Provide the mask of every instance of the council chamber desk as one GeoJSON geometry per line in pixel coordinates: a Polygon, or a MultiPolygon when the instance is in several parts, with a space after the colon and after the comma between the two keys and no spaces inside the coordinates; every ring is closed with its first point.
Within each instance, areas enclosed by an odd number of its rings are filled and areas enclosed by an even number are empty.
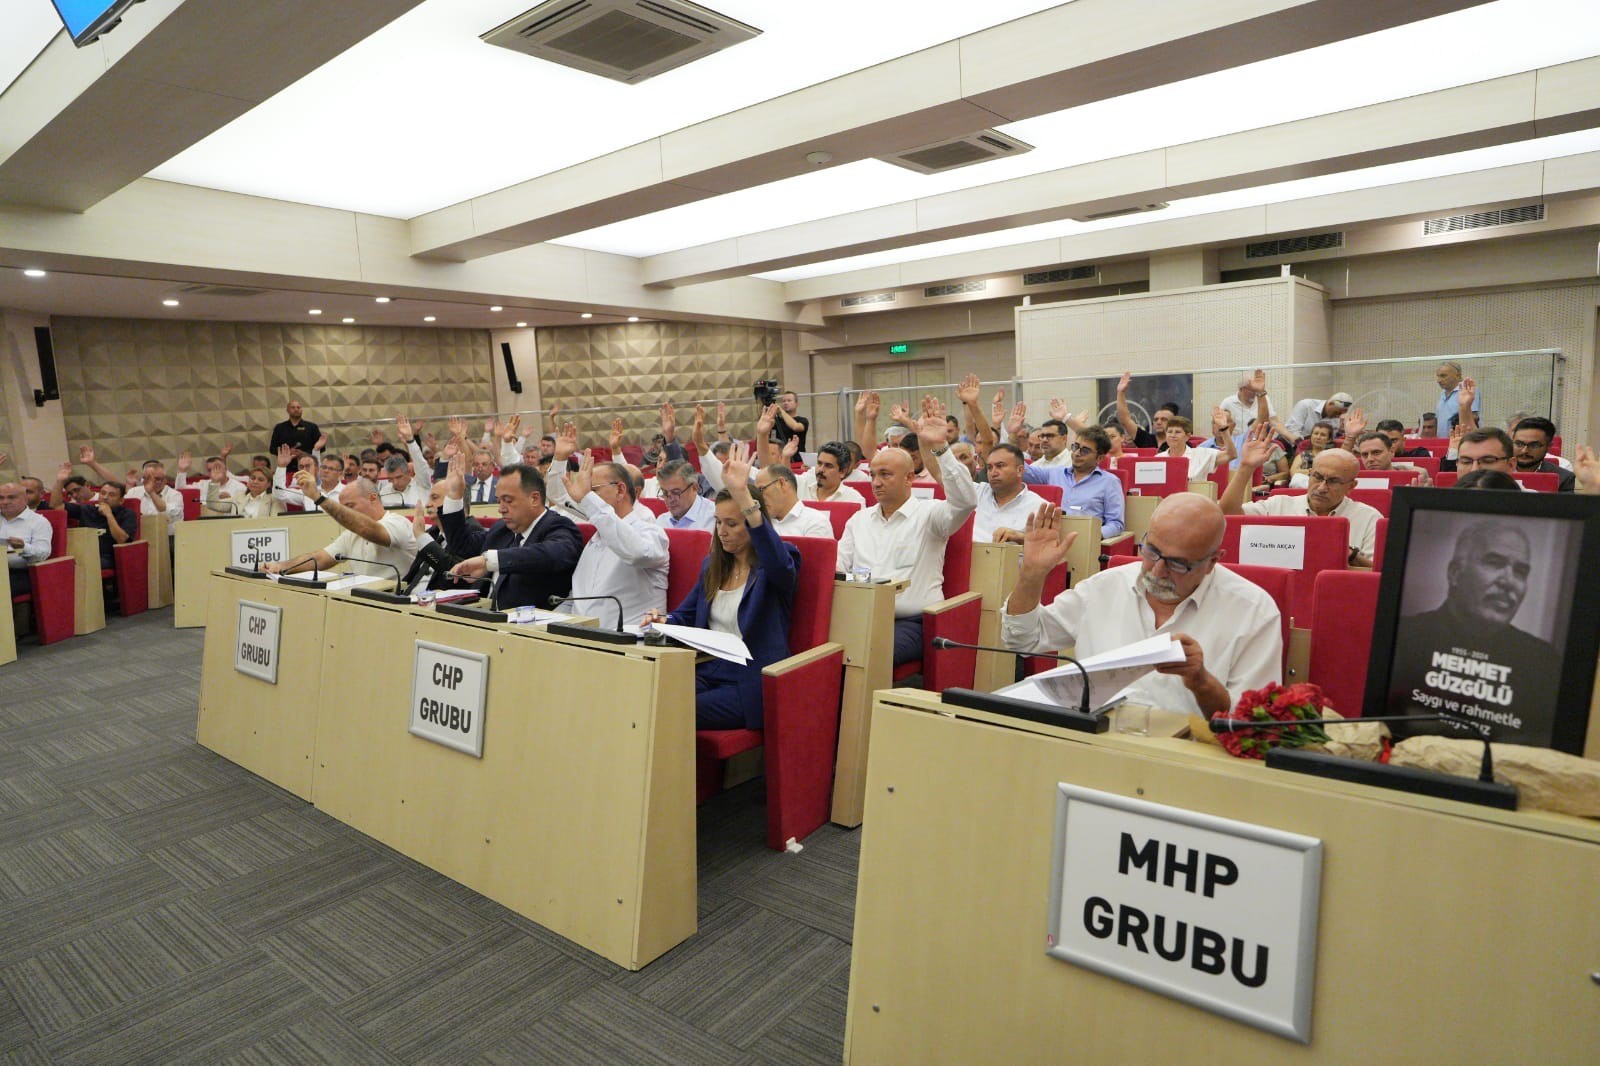
{"type": "Polygon", "coordinates": [[[627,969],[638,969],[690,936],[696,928],[696,854],[694,796],[694,653],[682,649],[608,644],[546,633],[542,628],[463,620],[414,607],[392,605],[224,575],[211,577],[199,737],[203,744],[294,791],[302,759],[311,763],[310,800],[328,814],[627,969]],[[481,758],[411,733],[413,675],[421,643],[484,662],[481,758]],[[239,601],[281,604],[282,659],[277,686],[235,670],[239,601]],[[277,733],[285,750],[270,753],[257,736],[277,733]]]}
{"type": "MultiPolygon", "coordinates": [[[[877,694],[859,870],[845,1054],[850,1063],[1420,1062],[1593,1063],[1600,1038],[1600,915],[1593,893],[1600,880],[1600,824],[1538,811],[1508,812],[1283,772],[1189,740],[1087,734],[945,704],[936,693],[896,689],[877,694]],[[1055,822],[1062,785],[1244,824],[1320,844],[1320,895],[1313,926],[1314,973],[1306,1044],[1047,953],[1079,931],[1065,928],[1072,892],[1052,898],[1062,854],[1055,822]]],[[[1093,885],[1104,886],[1109,908],[1074,910],[1073,920],[1098,923],[1106,945],[1143,948],[1152,935],[1173,950],[1174,925],[1124,941],[1119,903],[1180,897],[1189,876],[1189,911],[1215,915],[1215,930],[1252,939],[1280,899],[1254,886],[1235,899],[1224,886],[1209,900],[1194,889],[1194,867],[1141,851],[1119,875],[1114,844],[1093,885]],[[1167,888],[1153,874],[1164,864],[1167,888]]],[[[1197,970],[1181,953],[1172,963],[1144,954],[1150,966],[1197,970]]],[[[1092,864],[1060,866],[1076,878],[1092,864]]]]}
{"type": "Polygon", "coordinates": [[[169,580],[174,611],[174,628],[204,626],[208,617],[208,596],[213,572],[235,561],[232,552],[235,535],[247,535],[255,531],[284,530],[287,534],[286,556],[290,557],[326,547],[340,534],[342,528],[324,513],[315,512],[302,514],[285,514],[264,518],[237,518],[214,516],[178,523],[175,534],[174,559],[169,580]]]}

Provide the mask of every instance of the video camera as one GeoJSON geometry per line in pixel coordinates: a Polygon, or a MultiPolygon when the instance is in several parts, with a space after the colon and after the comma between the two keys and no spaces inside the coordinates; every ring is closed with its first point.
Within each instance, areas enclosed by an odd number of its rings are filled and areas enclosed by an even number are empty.
{"type": "Polygon", "coordinates": [[[754,383],[753,390],[754,399],[762,406],[769,406],[777,403],[782,391],[779,382],[775,379],[769,380],[758,380],[754,383]]]}

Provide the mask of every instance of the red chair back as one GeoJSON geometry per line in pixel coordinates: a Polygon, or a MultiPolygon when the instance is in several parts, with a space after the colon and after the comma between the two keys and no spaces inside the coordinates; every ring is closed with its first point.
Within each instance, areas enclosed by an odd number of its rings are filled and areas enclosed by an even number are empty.
{"type": "Polygon", "coordinates": [[[675,609],[691,591],[700,574],[701,565],[710,551],[711,535],[708,531],[692,529],[668,529],[666,531],[669,548],[669,564],[667,598],[669,609],[675,609]]]}
{"type": "Polygon", "coordinates": [[[1373,559],[1373,571],[1381,570],[1384,556],[1388,521],[1388,516],[1384,515],[1378,519],[1375,528],[1375,543],[1373,559]]]}
{"type": "Polygon", "coordinates": [[[1147,458],[1139,458],[1132,463],[1124,462],[1119,464],[1119,474],[1126,470],[1131,482],[1128,486],[1128,493],[1137,492],[1142,495],[1164,497],[1188,490],[1189,468],[1187,457],[1174,457],[1159,455],[1147,458]]]}
{"type": "Polygon", "coordinates": [[[1430,479],[1436,479],[1440,472],[1440,458],[1433,456],[1420,457],[1411,456],[1396,459],[1396,461],[1410,464],[1424,470],[1428,475],[1430,479]]]}
{"type": "Polygon", "coordinates": [[[1318,575],[1315,582],[1308,679],[1322,688],[1336,710],[1345,717],[1361,716],[1381,575],[1359,571],[1327,571],[1318,575]]]}
{"type": "Polygon", "coordinates": [[[1359,489],[1374,489],[1387,490],[1413,482],[1418,476],[1418,470],[1379,470],[1361,469],[1357,474],[1355,487],[1359,489]]]}
{"type": "Polygon", "coordinates": [[[637,503],[647,509],[655,516],[659,516],[667,512],[668,508],[666,501],[657,497],[642,497],[638,499],[637,503]]]}
{"type": "Polygon", "coordinates": [[[698,448],[692,444],[685,449],[686,459],[694,468],[697,472],[701,472],[701,458],[698,452],[698,448]]]}
{"type": "Polygon", "coordinates": [[[588,450],[591,452],[594,462],[598,463],[612,461],[613,454],[610,448],[606,446],[594,446],[588,450]]]}
{"type": "Polygon", "coordinates": [[[1155,456],[1159,453],[1156,448],[1124,446],[1123,451],[1125,455],[1140,457],[1150,457],[1155,456]]]}
{"type": "Polygon", "coordinates": [[[183,498],[183,521],[195,521],[201,518],[201,490],[197,488],[181,488],[177,490],[183,498]]]}
{"type": "Polygon", "coordinates": [[[1064,489],[1062,485],[1048,484],[1038,484],[1034,485],[1026,485],[1024,489],[1042,497],[1057,507],[1061,506],[1064,496],[1064,489]]]}
{"type": "Polygon", "coordinates": [[[969,516],[959,529],[953,533],[946,544],[943,574],[943,596],[947,599],[970,591],[971,578],[971,560],[973,548],[973,534],[974,514],[969,516]]]}
{"type": "Polygon", "coordinates": [[[1316,575],[1323,570],[1346,570],[1349,553],[1349,521],[1341,517],[1228,515],[1226,519],[1226,529],[1222,548],[1224,560],[1242,564],[1240,552],[1241,537],[1245,530],[1258,527],[1299,528],[1305,530],[1302,565],[1292,573],[1289,598],[1290,616],[1301,628],[1309,627],[1312,616],[1313,588],[1316,575]]]}
{"type": "Polygon", "coordinates": [[[838,545],[836,540],[816,537],[784,537],[785,541],[798,548],[801,556],[790,623],[790,649],[792,653],[802,652],[826,642],[829,637],[838,545]]]}
{"type": "MultiPolygon", "coordinates": [[[[1510,476],[1531,490],[1542,492],[1558,492],[1559,476],[1552,472],[1529,472],[1511,471],[1510,476]]],[[[1441,472],[1435,480],[1436,488],[1453,488],[1461,475],[1458,471],[1441,472]]]]}
{"type": "Polygon", "coordinates": [[[842,537],[845,526],[851,516],[863,509],[852,501],[806,501],[805,505],[809,508],[827,513],[836,539],[842,537]]]}
{"type": "Polygon", "coordinates": [[[485,529],[490,529],[500,520],[498,516],[488,516],[475,516],[478,523],[485,529]]]}
{"type": "Polygon", "coordinates": [[[1557,456],[1562,455],[1562,437],[1558,434],[1552,440],[1548,449],[1549,454],[1557,456]]]}
{"type": "Polygon", "coordinates": [[[637,467],[641,467],[644,465],[643,458],[644,453],[642,447],[635,445],[621,445],[621,450],[624,461],[637,467]]]}
{"type": "Polygon", "coordinates": [[[52,534],[50,558],[58,558],[68,554],[67,541],[68,519],[65,511],[60,509],[50,509],[36,512],[47,520],[51,526],[52,534]]]}
{"type": "Polygon", "coordinates": [[[596,526],[590,523],[582,522],[576,523],[580,533],[585,547],[596,533],[596,526]]]}
{"type": "Polygon", "coordinates": [[[1377,489],[1357,488],[1350,491],[1349,497],[1355,501],[1369,505],[1377,510],[1386,518],[1390,512],[1392,493],[1389,489],[1377,489]]]}
{"type": "Polygon", "coordinates": [[[1443,458],[1449,449],[1450,443],[1449,438],[1422,438],[1404,438],[1404,446],[1408,448],[1421,447],[1426,448],[1435,458],[1443,458]]]}

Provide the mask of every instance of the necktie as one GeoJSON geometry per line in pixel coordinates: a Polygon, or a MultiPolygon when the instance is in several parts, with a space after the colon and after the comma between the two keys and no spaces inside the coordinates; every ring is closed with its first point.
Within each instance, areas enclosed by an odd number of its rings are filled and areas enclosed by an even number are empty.
{"type": "Polygon", "coordinates": [[[474,502],[479,503],[484,503],[484,484],[482,481],[478,481],[475,486],[476,497],[474,502]]]}

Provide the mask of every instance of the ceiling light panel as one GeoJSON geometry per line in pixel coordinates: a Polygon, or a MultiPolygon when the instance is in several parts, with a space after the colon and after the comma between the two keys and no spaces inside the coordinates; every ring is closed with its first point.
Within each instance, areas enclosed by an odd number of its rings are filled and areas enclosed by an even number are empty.
{"type": "Polygon", "coordinates": [[[407,218],[526,180],[703,120],[1054,6],[1059,0],[875,0],[809,0],[804,4],[777,4],[760,0],[716,0],[715,10],[763,31],[756,39],[632,87],[486,45],[478,36],[530,8],[528,0],[428,0],[365,40],[153,171],[154,178],[309,204],[407,218]]]}
{"type": "Polygon", "coordinates": [[[554,243],[633,256],[644,256],[1063,168],[1422,94],[1600,54],[1600,19],[1593,16],[1593,0],[1500,0],[1448,15],[1047,115],[996,128],[1035,147],[1032,152],[938,175],[916,175],[873,159],[839,166],[708,199],[565,237],[554,243]],[[1351,70],[1380,72],[1372,77],[1350,77],[1351,70]]]}
{"type": "Polygon", "coordinates": [[[1173,201],[1167,208],[1153,214],[1137,214],[1090,223],[1063,221],[1015,228],[767,272],[756,276],[770,280],[786,282],[967,252],[971,252],[1210,213],[1402,183],[1596,151],[1600,151],[1600,129],[1574,133],[1347,172],[1173,201]]]}

